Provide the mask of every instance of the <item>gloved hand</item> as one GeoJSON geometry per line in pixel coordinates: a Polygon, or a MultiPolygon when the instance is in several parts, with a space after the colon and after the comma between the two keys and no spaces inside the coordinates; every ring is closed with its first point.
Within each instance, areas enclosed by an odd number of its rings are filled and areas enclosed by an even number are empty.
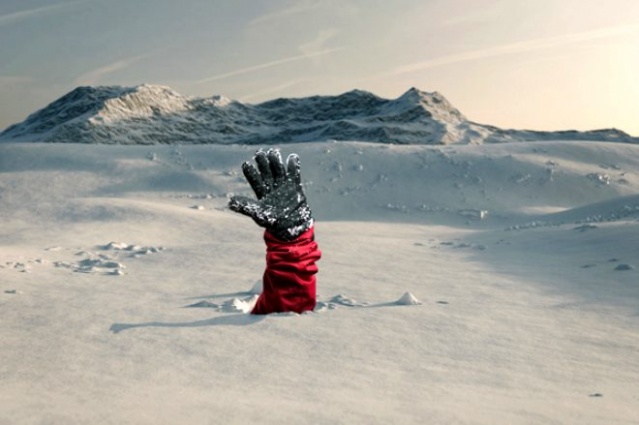
{"type": "Polygon", "coordinates": [[[243,173],[256,195],[257,200],[243,196],[233,196],[229,201],[229,206],[231,210],[251,217],[258,225],[267,229],[273,236],[283,241],[292,241],[307,230],[314,224],[310,209],[307,204],[301,183],[300,166],[300,159],[295,153],[288,156],[285,168],[279,150],[271,149],[267,152],[259,150],[254,157],[258,169],[247,161],[242,164],[243,173]]]}

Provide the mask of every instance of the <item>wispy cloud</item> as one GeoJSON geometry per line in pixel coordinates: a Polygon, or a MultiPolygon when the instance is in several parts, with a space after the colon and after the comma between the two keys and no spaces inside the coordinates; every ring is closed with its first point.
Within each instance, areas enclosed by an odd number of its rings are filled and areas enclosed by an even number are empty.
{"type": "Polygon", "coordinates": [[[76,78],[73,82],[77,85],[94,85],[99,84],[103,77],[114,72],[127,68],[144,58],[149,57],[152,53],[143,54],[124,59],[119,60],[97,68],[83,74],[76,78]]]}
{"type": "Polygon", "coordinates": [[[299,85],[308,81],[307,79],[303,78],[298,78],[300,79],[295,79],[274,87],[269,87],[268,89],[261,91],[252,93],[247,96],[243,96],[239,99],[243,102],[253,99],[258,98],[262,98],[267,95],[280,92],[289,88],[299,85]]]}
{"type": "Polygon", "coordinates": [[[388,73],[388,76],[411,73],[435,67],[457,63],[506,55],[546,49],[592,40],[607,38],[632,33],[639,31],[639,24],[601,28],[596,30],[575,33],[540,39],[531,40],[497,46],[451,55],[426,60],[413,63],[398,67],[388,73]]]}
{"type": "Polygon", "coordinates": [[[330,54],[348,48],[346,47],[338,47],[336,48],[327,49],[308,54],[303,54],[264,63],[236,70],[226,73],[208,77],[194,82],[194,84],[201,84],[223,79],[260,70],[306,59],[330,54]]]}
{"type": "Polygon", "coordinates": [[[339,30],[332,28],[328,28],[320,31],[314,39],[308,42],[303,43],[299,46],[299,50],[308,56],[312,55],[317,52],[324,51],[328,50],[327,44],[339,34],[339,30]]]}
{"type": "Polygon", "coordinates": [[[316,9],[322,6],[322,2],[296,1],[292,6],[262,15],[248,23],[249,26],[252,26],[266,23],[295,15],[316,9]]]}
{"type": "Polygon", "coordinates": [[[25,19],[31,17],[36,16],[42,13],[65,7],[70,6],[76,4],[85,3],[92,0],[75,0],[57,4],[35,8],[7,14],[0,16],[0,26],[9,23],[14,22],[21,19],[25,19]]]}

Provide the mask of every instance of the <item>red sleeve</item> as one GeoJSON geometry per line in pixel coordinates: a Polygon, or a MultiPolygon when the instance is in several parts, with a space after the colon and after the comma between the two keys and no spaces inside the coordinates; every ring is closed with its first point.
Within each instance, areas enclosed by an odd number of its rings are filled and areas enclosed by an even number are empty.
{"type": "Polygon", "coordinates": [[[267,314],[277,312],[295,312],[300,313],[314,309],[316,302],[316,274],[318,269],[315,263],[322,255],[314,238],[314,229],[311,228],[291,242],[280,241],[266,231],[264,237],[267,249],[266,258],[266,268],[263,278],[263,291],[251,313],[256,314],[267,314]]]}

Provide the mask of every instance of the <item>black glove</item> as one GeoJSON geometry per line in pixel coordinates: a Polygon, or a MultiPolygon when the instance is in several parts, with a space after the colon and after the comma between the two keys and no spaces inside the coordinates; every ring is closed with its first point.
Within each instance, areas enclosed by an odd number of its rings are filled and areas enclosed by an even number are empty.
{"type": "Polygon", "coordinates": [[[314,222],[301,185],[300,162],[299,157],[295,154],[288,155],[287,165],[285,169],[279,150],[271,149],[267,152],[259,150],[254,157],[258,169],[247,161],[242,164],[243,173],[255,193],[257,200],[242,196],[234,196],[229,199],[229,209],[251,217],[260,226],[265,228],[274,236],[283,241],[291,241],[295,239],[311,227],[314,222]]]}

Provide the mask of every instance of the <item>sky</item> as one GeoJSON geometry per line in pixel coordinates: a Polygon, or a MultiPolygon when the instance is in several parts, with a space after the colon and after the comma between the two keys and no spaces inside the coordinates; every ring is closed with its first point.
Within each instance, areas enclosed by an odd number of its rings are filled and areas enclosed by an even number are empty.
{"type": "Polygon", "coordinates": [[[439,91],[471,121],[505,128],[547,130],[617,128],[639,137],[639,0],[385,0],[0,0],[0,130],[23,119],[78,86],[162,84],[184,95],[202,97],[221,95],[250,104],[281,97],[335,95],[354,89],[366,90],[384,98],[396,98],[411,87],[430,92],[439,91]]]}

